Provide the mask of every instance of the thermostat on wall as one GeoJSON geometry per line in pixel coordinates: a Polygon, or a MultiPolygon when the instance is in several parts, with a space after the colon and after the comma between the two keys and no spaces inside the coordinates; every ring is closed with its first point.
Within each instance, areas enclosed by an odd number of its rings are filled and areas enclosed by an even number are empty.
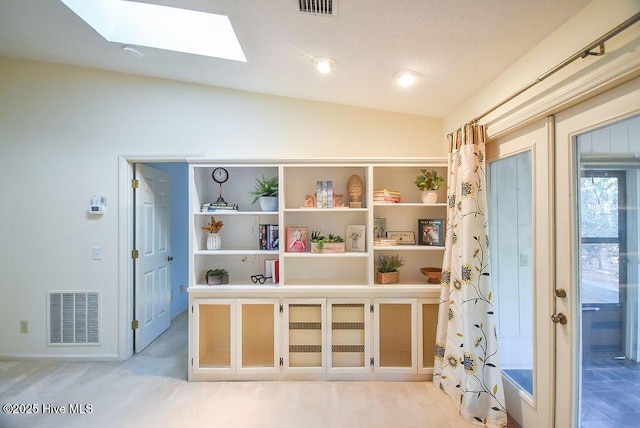
{"type": "Polygon", "coordinates": [[[100,215],[104,214],[106,210],[106,200],[107,200],[106,196],[98,196],[94,195],[89,209],[89,214],[100,215]]]}

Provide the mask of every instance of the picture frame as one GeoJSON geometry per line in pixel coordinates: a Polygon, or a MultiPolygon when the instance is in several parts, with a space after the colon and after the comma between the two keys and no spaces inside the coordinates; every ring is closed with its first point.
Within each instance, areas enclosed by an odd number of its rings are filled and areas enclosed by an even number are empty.
{"type": "Polygon", "coordinates": [[[365,251],[366,237],[365,233],[366,229],[365,225],[348,225],[346,228],[345,241],[346,251],[358,251],[363,252],[365,251]]]}
{"type": "Polygon", "coordinates": [[[436,246],[444,246],[444,219],[418,219],[418,229],[419,245],[436,246]]]}
{"type": "Polygon", "coordinates": [[[294,226],[292,227],[287,227],[286,232],[287,245],[286,250],[288,252],[305,252],[309,251],[309,236],[307,227],[300,227],[294,226]]]}
{"type": "Polygon", "coordinates": [[[415,245],[415,233],[412,231],[389,231],[386,233],[386,237],[392,239],[396,240],[398,245],[415,245]]]}
{"type": "Polygon", "coordinates": [[[386,236],[386,218],[374,218],[374,236],[373,234],[374,239],[387,237],[386,236]]]}

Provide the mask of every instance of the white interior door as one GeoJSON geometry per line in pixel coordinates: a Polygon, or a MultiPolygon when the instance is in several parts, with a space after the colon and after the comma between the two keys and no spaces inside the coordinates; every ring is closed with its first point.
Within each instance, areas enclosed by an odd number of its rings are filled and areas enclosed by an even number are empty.
{"type": "Polygon", "coordinates": [[[498,336],[500,362],[503,375],[507,412],[522,427],[553,427],[553,374],[554,370],[552,309],[553,275],[553,243],[552,142],[553,122],[549,119],[544,119],[521,130],[487,144],[487,158],[489,166],[489,201],[491,273],[495,315],[498,336]]]}
{"type": "Polygon", "coordinates": [[[170,326],[171,316],[170,258],[169,177],[165,172],[140,164],[136,164],[136,177],[139,181],[135,199],[135,243],[139,255],[135,262],[135,285],[134,290],[135,318],[138,322],[138,328],[134,330],[135,352],[140,352],[170,326]]]}
{"type": "MultiPolygon", "coordinates": [[[[621,211],[627,214],[618,218],[634,226],[615,234],[600,233],[595,238],[617,236],[626,241],[631,249],[621,253],[621,257],[606,257],[598,270],[601,278],[607,275],[606,265],[616,264],[625,275],[619,276],[615,283],[624,276],[625,302],[622,337],[626,340],[621,355],[626,367],[638,367],[638,263],[638,172],[637,157],[640,152],[640,130],[622,129],[611,126],[640,113],[640,78],[633,80],[556,115],[556,182],[557,206],[556,263],[557,267],[556,283],[567,291],[567,297],[556,301],[556,313],[564,313],[568,324],[556,326],[557,373],[555,386],[557,394],[555,427],[622,426],[634,426],[638,423],[637,411],[629,422],[600,420],[592,411],[600,399],[608,402],[603,416],[612,416],[617,412],[616,403],[629,404],[624,401],[631,391],[638,391],[640,384],[628,385],[629,378],[624,373],[617,375],[616,390],[608,391],[595,381],[586,389],[583,350],[582,335],[586,309],[598,307],[590,304],[586,308],[584,304],[590,300],[588,288],[593,281],[585,281],[584,274],[592,262],[585,257],[589,252],[588,245],[597,244],[592,233],[585,233],[586,225],[580,211],[588,208],[584,204],[586,187],[581,186],[586,172],[593,171],[602,173],[603,167],[616,169],[629,179],[626,184],[614,179],[615,185],[624,187],[631,204],[621,210],[619,204],[607,208],[611,213],[621,211]],[[592,398],[598,398],[591,405],[586,401],[592,398]],[[591,135],[589,142],[580,139],[591,135]]],[[[610,248],[601,248],[608,251],[619,244],[602,241],[610,248]]],[[[600,208],[592,216],[602,216],[604,210],[600,208]]],[[[616,221],[615,230],[621,226],[622,221],[616,221]]],[[[637,398],[632,408],[637,408],[640,402],[637,398]]],[[[602,195],[598,199],[605,202],[607,198],[602,195]]],[[[605,375],[602,367],[597,375],[605,375]]]]}

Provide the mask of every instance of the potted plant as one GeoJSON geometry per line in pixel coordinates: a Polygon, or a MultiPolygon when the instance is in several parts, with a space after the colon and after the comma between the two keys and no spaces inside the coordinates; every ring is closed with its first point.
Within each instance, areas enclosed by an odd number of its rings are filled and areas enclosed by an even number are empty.
{"type": "Polygon", "coordinates": [[[212,216],[210,221],[208,222],[206,226],[202,227],[203,230],[206,230],[210,233],[207,237],[206,246],[207,250],[219,250],[221,247],[221,240],[218,232],[219,232],[223,225],[223,221],[216,221],[214,217],[212,216]]]}
{"type": "Polygon", "coordinates": [[[421,169],[421,174],[417,176],[414,182],[418,188],[422,193],[422,203],[437,203],[437,192],[436,192],[444,181],[444,177],[438,175],[436,170],[428,171],[425,169],[421,169]]]}
{"type": "Polygon", "coordinates": [[[206,280],[208,285],[228,284],[229,280],[228,270],[221,268],[217,268],[215,269],[211,269],[206,272],[206,280]]]}
{"type": "Polygon", "coordinates": [[[311,253],[341,253],[345,252],[345,243],[343,238],[337,235],[330,234],[327,236],[322,235],[320,231],[312,231],[311,238],[311,253]]]}
{"type": "Polygon", "coordinates": [[[262,211],[269,212],[277,211],[278,207],[278,176],[267,179],[263,175],[262,179],[256,178],[256,183],[254,189],[249,194],[254,197],[252,205],[259,200],[262,211]]]}
{"type": "Polygon", "coordinates": [[[376,269],[375,282],[378,284],[382,284],[399,283],[399,268],[404,265],[404,259],[398,255],[379,255],[375,263],[376,269]]]}

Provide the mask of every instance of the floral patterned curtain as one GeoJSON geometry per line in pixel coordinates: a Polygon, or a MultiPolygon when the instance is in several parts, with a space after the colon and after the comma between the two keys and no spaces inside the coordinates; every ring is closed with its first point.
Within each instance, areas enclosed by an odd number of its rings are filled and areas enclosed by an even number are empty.
{"type": "Polygon", "coordinates": [[[495,325],[490,278],[488,220],[486,210],[485,125],[468,125],[449,136],[449,163],[447,220],[438,323],[437,328],[433,382],[444,392],[452,398],[462,416],[471,423],[488,427],[505,427],[507,420],[495,325]]]}

